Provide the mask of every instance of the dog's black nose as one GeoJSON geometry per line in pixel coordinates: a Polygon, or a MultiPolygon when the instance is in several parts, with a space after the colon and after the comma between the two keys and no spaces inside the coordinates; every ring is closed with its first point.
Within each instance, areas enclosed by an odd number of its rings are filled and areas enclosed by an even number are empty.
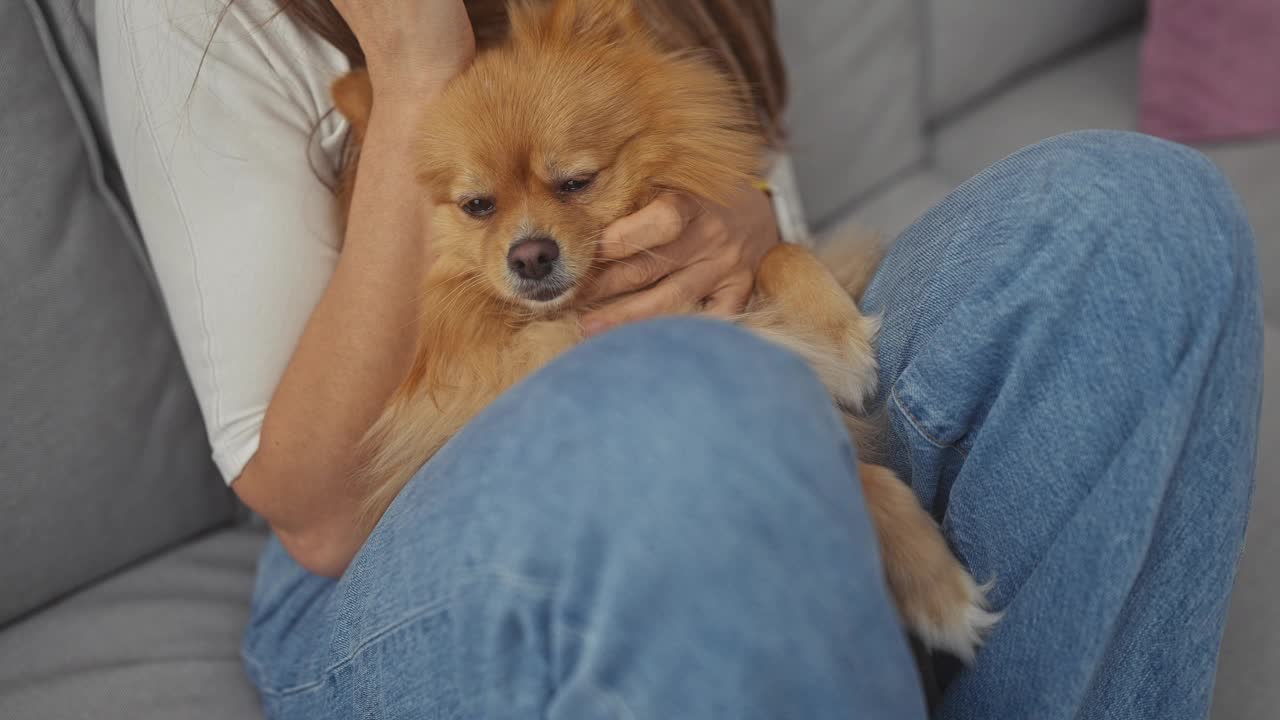
{"type": "Polygon", "coordinates": [[[545,237],[535,237],[520,241],[510,248],[507,258],[508,267],[519,277],[528,280],[541,280],[551,273],[560,255],[560,249],[555,240],[545,237]]]}

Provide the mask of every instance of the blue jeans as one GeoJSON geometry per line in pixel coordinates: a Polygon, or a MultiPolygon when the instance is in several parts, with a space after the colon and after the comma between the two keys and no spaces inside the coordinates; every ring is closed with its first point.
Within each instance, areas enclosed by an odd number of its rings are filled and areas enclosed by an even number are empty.
{"type": "MultiPolygon", "coordinates": [[[[883,585],[875,541],[860,495],[852,449],[822,387],[800,360],[727,324],[687,317],[636,324],[589,341],[502,397],[429,462],[396,501],[344,576],[336,582],[307,574],[272,540],[262,558],[243,655],[271,718],[924,718],[926,712],[911,654],[883,585]]],[[[1184,148],[1133,134],[1089,132],[1055,138],[1014,154],[964,185],[901,236],[867,293],[866,308],[883,314],[881,396],[892,423],[891,458],[978,579],[996,579],[990,598],[1005,614],[973,666],[948,677],[937,716],[944,718],[1204,718],[1252,485],[1261,378],[1260,302],[1251,233],[1231,189],[1203,157],[1184,148]]]]}

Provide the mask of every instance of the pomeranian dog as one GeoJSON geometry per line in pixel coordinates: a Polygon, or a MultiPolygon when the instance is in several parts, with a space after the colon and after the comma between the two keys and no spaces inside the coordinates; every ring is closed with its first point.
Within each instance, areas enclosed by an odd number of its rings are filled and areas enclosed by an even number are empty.
{"type": "MultiPolygon", "coordinates": [[[[707,203],[723,202],[762,170],[763,138],[743,88],[701,56],[662,48],[630,0],[525,0],[511,3],[509,37],[479,53],[473,64],[425,107],[415,153],[430,213],[434,261],[424,279],[419,346],[410,370],[366,438],[368,518],[375,522],[418,468],[498,394],[583,340],[578,318],[600,263],[596,247],[605,227],[667,192],[684,193],[707,203]]],[[[845,414],[856,441],[864,439],[865,419],[858,416],[877,379],[873,341],[878,323],[860,313],[853,299],[871,272],[858,256],[831,270],[805,247],[783,244],[771,249],[758,268],[753,296],[739,323],[800,355],[813,367],[845,414]]],[[[889,589],[906,624],[926,645],[971,660],[984,632],[998,618],[985,609],[984,593],[950,551],[936,524],[907,486],[885,467],[863,463],[859,467],[863,492],[881,544],[889,589]]],[[[334,82],[335,106],[351,122],[353,142],[361,140],[374,101],[367,75],[358,69],[334,82]]],[[[356,162],[345,170],[349,189],[356,162]]]]}

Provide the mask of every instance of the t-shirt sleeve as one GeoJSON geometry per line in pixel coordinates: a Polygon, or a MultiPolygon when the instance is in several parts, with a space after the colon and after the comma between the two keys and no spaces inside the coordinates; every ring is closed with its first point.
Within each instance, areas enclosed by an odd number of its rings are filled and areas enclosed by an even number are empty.
{"type": "Polygon", "coordinates": [[[345,131],[344,123],[331,110],[327,84],[346,67],[340,53],[274,12],[274,2],[240,0],[232,4],[202,0],[99,0],[96,9],[100,62],[110,132],[121,169],[205,421],[215,461],[227,482],[233,481],[256,450],[265,411],[306,322],[331,276],[340,248],[331,189],[345,131]]]}
{"type": "Polygon", "coordinates": [[[780,236],[783,241],[807,246],[812,245],[812,239],[801,201],[792,161],[788,154],[778,153],[772,156],[769,177],[769,183],[772,189],[772,201],[780,236]]]}

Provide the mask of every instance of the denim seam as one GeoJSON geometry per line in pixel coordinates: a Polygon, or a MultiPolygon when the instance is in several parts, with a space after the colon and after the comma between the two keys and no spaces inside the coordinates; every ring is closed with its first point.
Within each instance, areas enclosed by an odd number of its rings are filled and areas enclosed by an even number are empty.
{"type": "Polygon", "coordinates": [[[914,430],[924,439],[938,449],[952,449],[965,456],[965,452],[955,444],[943,442],[937,439],[923,427],[922,423],[916,418],[906,406],[899,395],[897,386],[891,388],[890,394],[895,406],[903,415],[914,430]]]}
{"type": "MultiPolygon", "coordinates": [[[[321,671],[318,678],[309,682],[277,689],[258,688],[263,695],[275,697],[286,697],[303,693],[321,686],[336,672],[348,665],[371,646],[416,621],[439,613],[447,607],[447,602],[441,602],[422,606],[374,633],[360,643],[342,659],[334,663],[321,671]]],[[[251,659],[245,659],[259,669],[261,665],[251,659]]]]}

